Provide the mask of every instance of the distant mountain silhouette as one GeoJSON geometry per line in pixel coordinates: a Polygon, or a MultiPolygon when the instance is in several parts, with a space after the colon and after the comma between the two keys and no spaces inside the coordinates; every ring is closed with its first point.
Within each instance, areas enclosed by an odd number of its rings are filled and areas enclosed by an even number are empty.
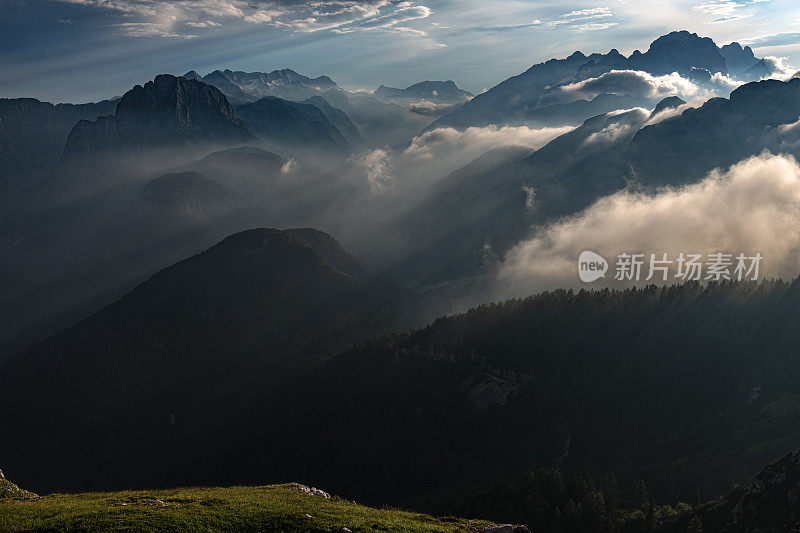
{"type": "Polygon", "coordinates": [[[34,185],[48,174],[60,156],[70,131],[79,120],[94,120],[100,116],[113,114],[118,100],[106,100],[97,103],[83,104],[53,104],[30,98],[0,99],[0,193],[5,194],[12,193],[34,185]]]}
{"type": "Polygon", "coordinates": [[[151,204],[160,210],[193,216],[214,216],[214,212],[220,204],[224,205],[230,202],[240,201],[236,193],[203,176],[198,173],[190,171],[166,174],[150,181],[142,188],[141,197],[143,202],[151,204]]]}
{"type": "Polygon", "coordinates": [[[662,75],[674,72],[687,75],[691,73],[691,68],[702,68],[714,73],[719,72],[723,74],[728,74],[728,67],[723,55],[712,39],[706,37],[702,37],[684,30],[672,32],[659,38],[652,42],[647,52],[643,53],[636,51],[628,58],[628,65],[633,68],[646,71],[655,75],[662,75]]]}
{"type": "Polygon", "coordinates": [[[235,104],[251,102],[267,96],[273,96],[289,100],[303,100],[336,88],[335,82],[326,76],[311,78],[300,74],[290,69],[276,70],[269,73],[234,71],[226,69],[215,71],[203,77],[194,71],[187,72],[183,77],[189,79],[199,79],[218,88],[235,104]]]}
{"type": "MultiPolygon", "coordinates": [[[[459,128],[507,123],[525,123],[526,116],[543,107],[570,102],[559,101],[553,102],[553,88],[569,83],[599,76],[612,70],[640,70],[655,75],[662,75],[677,72],[689,78],[696,77],[698,71],[727,74],[729,70],[725,56],[731,57],[732,71],[752,80],[753,73],[745,74],[745,66],[753,50],[736,48],[736,42],[719,49],[710,38],[703,38],[687,31],[675,31],[656,39],[645,53],[636,50],[627,58],[614,49],[606,54],[592,54],[587,56],[579,51],[564,59],[553,59],[533,66],[525,72],[508,79],[433,122],[426,130],[447,126],[459,128]]],[[[572,116],[580,116],[579,121],[589,118],[591,114],[581,116],[576,113],[581,109],[580,105],[573,108],[572,116]]],[[[587,106],[583,105],[589,114],[593,111],[587,106]]]]}
{"type": "Polygon", "coordinates": [[[365,147],[367,143],[356,126],[347,115],[344,111],[334,107],[322,96],[314,96],[301,103],[313,105],[321,110],[325,116],[340,132],[351,146],[355,149],[359,149],[365,147]]]}
{"type": "Polygon", "coordinates": [[[720,52],[725,59],[726,64],[730,72],[740,78],[747,79],[747,71],[757,64],[760,61],[755,56],[752,50],[749,46],[742,47],[737,41],[720,47],[720,52]]]}
{"type": "Polygon", "coordinates": [[[451,79],[447,81],[424,81],[410,86],[404,89],[393,88],[382,85],[375,90],[374,95],[380,98],[390,100],[422,100],[439,101],[449,103],[462,103],[468,100],[474,96],[472,93],[459,89],[451,79]]]}
{"type": "Polygon", "coordinates": [[[370,145],[377,146],[389,146],[406,143],[430,122],[430,117],[418,114],[411,111],[408,104],[401,105],[396,103],[384,101],[370,94],[357,92],[351,93],[335,87],[322,95],[331,105],[343,111],[353,122],[370,145]]]}
{"type": "Polygon", "coordinates": [[[101,308],[160,268],[206,248],[227,235],[247,228],[269,226],[286,227],[312,225],[337,233],[350,221],[344,214],[365,206],[369,199],[366,192],[336,176],[308,166],[301,160],[290,160],[256,147],[241,147],[211,153],[205,157],[161,172],[135,177],[129,181],[55,206],[35,205],[27,212],[8,217],[10,221],[0,228],[0,240],[3,250],[3,274],[9,285],[0,297],[0,360],[101,308]]]}
{"type": "Polygon", "coordinates": [[[82,120],[72,128],[61,156],[45,184],[49,187],[61,186],[66,196],[83,193],[93,187],[108,186],[125,179],[150,172],[163,165],[166,157],[174,162],[197,155],[213,147],[244,143],[253,139],[252,133],[242,124],[224,95],[217,89],[202,82],[169,75],[160,75],[143,86],[138,85],[124,94],[118,104],[114,115],[100,118],[93,122],[82,120]]]}
{"type": "Polygon", "coordinates": [[[744,75],[746,79],[751,80],[758,80],[767,77],[772,73],[772,69],[763,58],[754,65],[746,70],[744,75]]]}
{"type": "Polygon", "coordinates": [[[341,211],[350,209],[364,200],[363,191],[335,175],[304,165],[301,161],[285,159],[273,153],[254,147],[240,147],[210,154],[201,160],[186,166],[188,170],[195,171],[248,199],[251,204],[265,210],[260,220],[283,227],[299,225],[305,223],[327,228],[336,228],[336,222],[341,223],[341,211]]]}
{"type": "Polygon", "coordinates": [[[294,102],[271,96],[267,96],[254,102],[237,106],[236,113],[259,136],[276,144],[311,155],[319,151],[346,154],[352,152],[352,148],[343,135],[320,108],[314,105],[294,102]]]}

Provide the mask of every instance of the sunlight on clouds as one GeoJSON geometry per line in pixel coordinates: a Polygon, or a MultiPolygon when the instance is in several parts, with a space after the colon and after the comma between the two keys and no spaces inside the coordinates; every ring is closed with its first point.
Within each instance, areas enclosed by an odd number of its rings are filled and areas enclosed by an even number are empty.
{"type": "Polygon", "coordinates": [[[582,96],[589,96],[593,97],[603,93],[607,93],[655,98],[673,95],[693,96],[698,93],[699,89],[697,85],[676,73],[659,76],[655,76],[643,71],[623,70],[613,70],[598,77],[561,86],[562,91],[582,96]]]}
{"type": "Polygon", "coordinates": [[[399,24],[427,18],[433,13],[429,7],[408,1],[393,3],[388,0],[355,0],[321,1],[308,3],[296,2],[237,0],[179,0],[171,2],[160,0],[58,0],[62,2],[88,6],[119,13],[124,16],[140,19],[113,24],[125,34],[136,37],[181,37],[188,38],[196,36],[184,33],[186,28],[208,30],[239,22],[268,25],[275,28],[296,32],[312,32],[330,30],[340,34],[378,30],[409,35],[426,35],[424,31],[399,24]]]}
{"type": "Polygon", "coordinates": [[[619,253],[667,253],[670,258],[681,253],[761,253],[764,258],[761,275],[793,277],[800,268],[800,165],[790,156],[777,156],[766,153],[741,162],[727,171],[714,171],[699,183],[680,188],[668,188],[653,194],[621,192],[602,198],[578,215],[549,225],[527,240],[521,242],[506,255],[498,273],[498,290],[504,295],[516,296],[561,286],[584,287],[576,276],[577,259],[583,250],[593,250],[611,262],[619,253]]]}

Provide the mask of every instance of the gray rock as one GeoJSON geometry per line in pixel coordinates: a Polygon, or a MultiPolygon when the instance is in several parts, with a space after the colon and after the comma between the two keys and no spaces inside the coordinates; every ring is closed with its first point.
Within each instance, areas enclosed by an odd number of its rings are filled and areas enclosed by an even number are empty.
{"type": "Polygon", "coordinates": [[[330,494],[320,489],[299,484],[293,484],[292,489],[311,495],[326,498],[330,498],[330,494]]]}
{"type": "Polygon", "coordinates": [[[525,525],[519,525],[505,524],[486,528],[483,533],[530,533],[530,531],[525,525]]]}

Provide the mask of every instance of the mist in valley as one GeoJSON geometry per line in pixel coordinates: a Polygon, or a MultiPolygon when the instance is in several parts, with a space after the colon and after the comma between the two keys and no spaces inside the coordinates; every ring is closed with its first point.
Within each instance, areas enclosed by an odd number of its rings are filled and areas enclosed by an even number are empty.
{"type": "Polygon", "coordinates": [[[449,81],[408,80],[409,86],[346,91],[327,76],[308,77],[293,71],[161,74],[104,103],[63,107],[28,99],[0,99],[0,272],[6,287],[0,296],[1,428],[17,435],[0,443],[0,458],[23,471],[19,478],[38,490],[86,490],[216,483],[257,483],[268,477],[306,475],[354,497],[437,510],[449,508],[461,486],[538,467],[616,469],[629,485],[650,475],[657,497],[673,502],[697,492],[710,499],[751,474],[796,437],[779,416],[760,418],[739,396],[766,383],[765,410],[783,409],[795,396],[780,369],[797,370],[778,357],[791,351],[794,324],[800,252],[800,80],[784,59],[754,56],[751,48],[722,47],[685,31],[657,39],[646,53],[575,54],[539,64],[476,95],[449,81]],[[614,260],[621,254],[741,254],[764,256],[759,274],[739,284],[705,277],[689,284],[670,266],[668,279],[615,279],[614,260]],[[672,446],[657,447],[671,469],[645,451],[662,428],[629,406],[635,396],[662,419],[672,446]],[[578,276],[578,257],[589,250],[610,261],[604,277],[587,283],[578,276]],[[670,321],[691,346],[673,348],[657,321],[668,312],[686,312],[693,320],[670,321]],[[677,407],[643,392],[649,386],[667,396],[667,381],[683,387],[677,407]],[[738,326],[759,315],[789,317],[784,325],[758,321],[741,340],[738,326]],[[728,374],[714,374],[715,362],[732,352],[741,364],[728,374]],[[749,432],[756,419],[777,436],[765,442],[749,432]],[[32,397],[25,409],[9,408],[15,394],[32,397]],[[720,460],[699,473],[709,450],[719,451],[720,460]],[[708,399],[703,372],[721,391],[708,399]],[[706,423],[718,430],[718,438],[698,430],[706,423]],[[775,363],[761,372],[756,354],[775,363]],[[395,450],[396,462],[374,450],[395,450]],[[53,439],[37,437],[44,426],[53,439]]]}

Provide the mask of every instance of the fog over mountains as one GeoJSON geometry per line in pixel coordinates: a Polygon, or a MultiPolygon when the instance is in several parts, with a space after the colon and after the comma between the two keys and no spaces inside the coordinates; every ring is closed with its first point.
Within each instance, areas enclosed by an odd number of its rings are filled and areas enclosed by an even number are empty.
{"type": "MultiPolygon", "coordinates": [[[[589,479],[612,474],[628,487],[643,480],[657,501],[698,503],[682,514],[740,531],[789,521],[765,519],[771,506],[753,503],[740,530],[730,502],[753,499],[752,486],[706,508],[697,501],[719,497],[798,446],[797,336],[800,252],[800,80],[783,62],[734,43],[720,47],[710,39],[681,30],[655,39],[646,52],[574,54],[543,62],[475,96],[448,81],[420,81],[399,89],[382,85],[372,92],[344,90],[328,76],[311,78],[292,71],[159,74],[113,99],[91,104],[57,104],[30,99],[0,99],[0,272],[6,288],[0,296],[0,462],[21,485],[37,492],[302,480],[375,505],[405,505],[467,513],[496,508],[463,494],[492,494],[530,470],[553,467],[589,479]],[[762,253],[765,259],[758,281],[645,285],[605,279],[588,286],[577,277],[576,260],[584,249],[612,258],[623,252],[762,253]]],[[[549,506],[528,525],[558,532],[549,506]]],[[[589,485],[578,490],[586,509],[600,507],[589,485]]],[[[655,504],[638,498],[642,521],[655,504]]],[[[603,525],[622,518],[604,510],[603,525]]],[[[600,496],[605,510],[623,505],[600,496]]]]}

